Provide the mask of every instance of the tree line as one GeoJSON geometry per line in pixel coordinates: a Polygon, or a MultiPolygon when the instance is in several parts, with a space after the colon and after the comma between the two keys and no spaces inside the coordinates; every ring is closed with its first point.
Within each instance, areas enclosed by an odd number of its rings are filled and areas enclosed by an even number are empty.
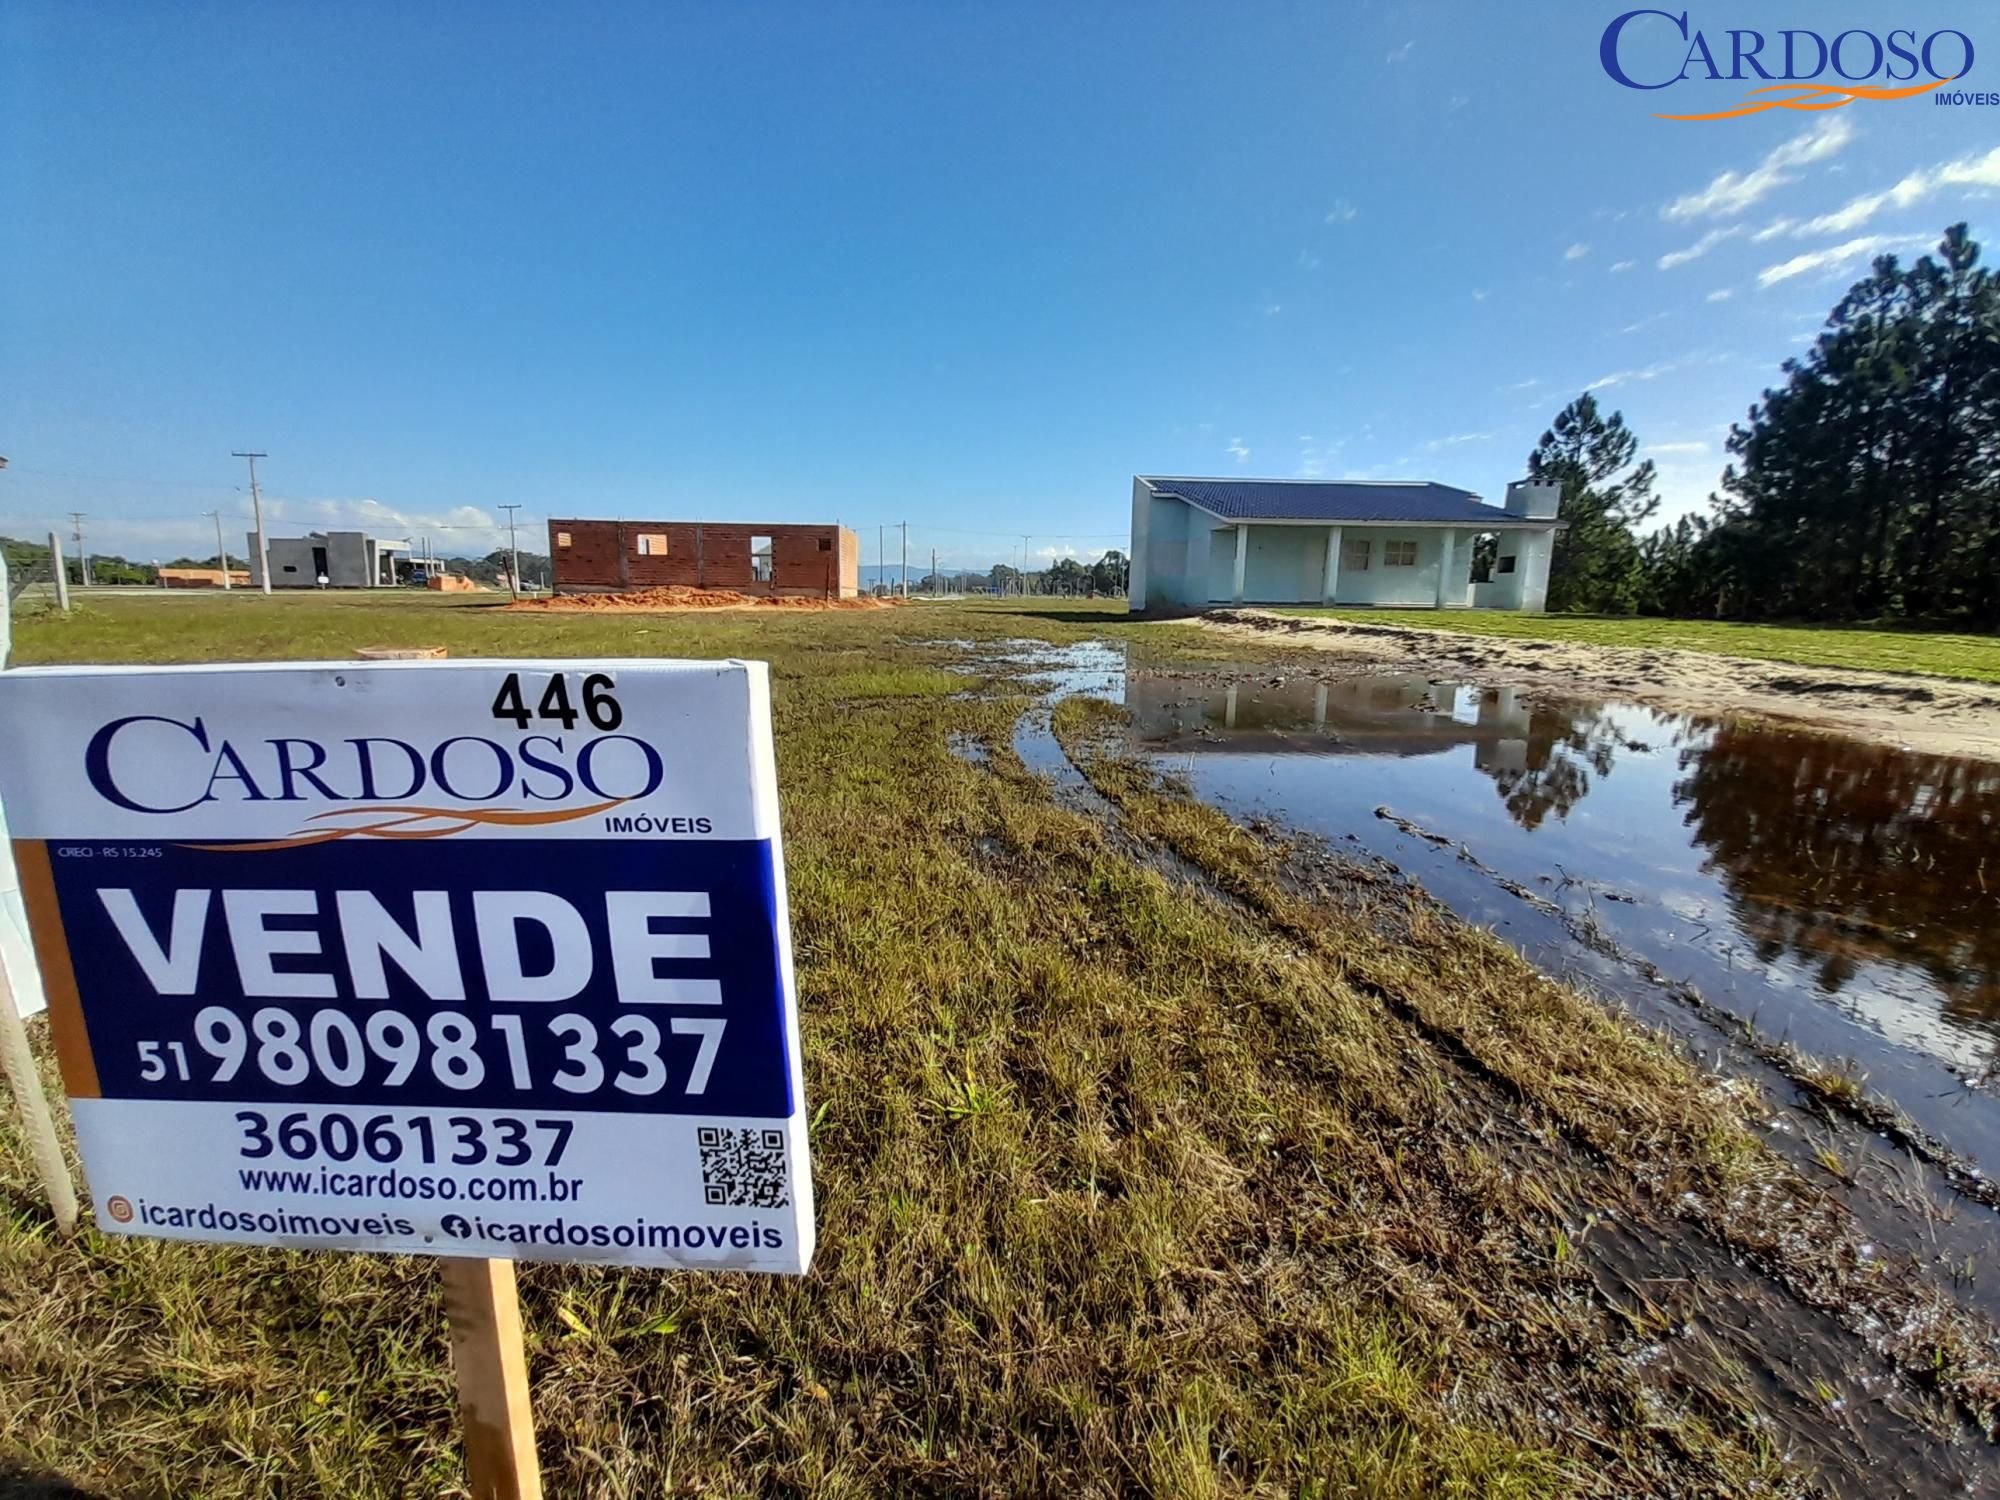
{"type": "Polygon", "coordinates": [[[1605,414],[1588,391],[1564,409],[1528,457],[1529,476],[1562,483],[1564,521],[1551,557],[1550,610],[1754,619],[1910,619],[1992,628],[2000,625],[2000,288],[1962,222],[1946,231],[1936,251],[1907,267],[1885,255],[1836,304],[1810,350],[1780,366],[1782,377],[1729,432],[1728,465],[1706,515],[1688,516],[1641,539],[1636,530],[1658,510],[1653,465],[1636,459],[1639,442],[1618,413],[1605,414]]]}

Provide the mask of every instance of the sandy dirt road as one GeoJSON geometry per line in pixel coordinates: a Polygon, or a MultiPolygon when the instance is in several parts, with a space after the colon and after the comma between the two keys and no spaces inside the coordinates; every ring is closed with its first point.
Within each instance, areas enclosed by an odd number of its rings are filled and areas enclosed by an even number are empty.
{"type": "Polygon", "coordinates": [[[1255,610],[1217,610],[1199,618],[1197,627],[1233,637],[1324,651],[1357,664],[1491,685],[1510,685],[1556,696],[1617,699],[1705,716],[1758,718],[1837,733],[1927,753],[2000,761],[2000,688],[1952,679],[1800,665],[1662,648],[1617,647],[1490,637],[1396,624],[1315,619],[1255,610]]]}

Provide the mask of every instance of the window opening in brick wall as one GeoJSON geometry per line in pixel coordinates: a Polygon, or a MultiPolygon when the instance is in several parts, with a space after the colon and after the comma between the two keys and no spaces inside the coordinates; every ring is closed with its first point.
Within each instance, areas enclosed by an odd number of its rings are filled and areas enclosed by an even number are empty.
{"type": "Polygon", "coordinates": [[[773,575],[773,538],[767,535],[751,535],[750,548],[753,581],[761,583],[771,583],[773,575]]]}
{"type": "Polygon", "coordinates": [[[636,538],[636,554],[642,556],[668,556],[667,536],[663,533],[639,533],[636,538]]]}

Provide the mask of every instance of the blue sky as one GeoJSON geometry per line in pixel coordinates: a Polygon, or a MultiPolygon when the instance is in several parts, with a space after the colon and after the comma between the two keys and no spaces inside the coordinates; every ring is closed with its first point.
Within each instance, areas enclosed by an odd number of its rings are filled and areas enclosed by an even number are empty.
{"type": "MultiPolygon", "coordinates": [[[[248,511],[239,447],[261,447],[276,534],[341,523],[483,553],[504,501],[536,523],[553,514],[845,521],[872,562],[876,524],[910,521],[913,554],[983,565],[1028,542],[1037,558],[1123,545],[1132,473],[1431,477],[1497,498],[1558,406],[1589,384],[1625,414],[1660,463],[1671,515],[1700,505],[1722,464],[1721,440],[1877,248],[1920,248],[1960,217],[1983,239],[2000,187],[2000,109],[1934,107],[1928,97],[1709,122],[1660,121],[1655,108],[1726,108],[1748,85],[1698,82],[1641,94],[1606,77],[1597,44],[1621,4],[1063,5],[49,5],[17,0],[0,11],[0,454],[0,531],[35,535],[82,508],[98,546],[142,557],[213,549],[205,510],[248,511]]],[[[1695,9],[1694,26],[1963,27],[1985,48],[1966,83],[2000,89],[2000,27],[1973,5],[1736,4],[1695,9]]]]}

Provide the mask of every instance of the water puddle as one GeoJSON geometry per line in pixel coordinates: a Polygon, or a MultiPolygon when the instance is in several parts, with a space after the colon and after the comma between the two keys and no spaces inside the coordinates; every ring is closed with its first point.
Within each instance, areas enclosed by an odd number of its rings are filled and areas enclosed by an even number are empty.
{"type": "Polygon", "coordinates": [[[1929,1131],[1990,1162],[2000,1160],[2000,1104],[1966,1086],[2000,1073],[2000,766],[1614,703],[1522,701],[1516,692],[1392,674],[1322,681],[1270,672],[1225,682],[1132,671],[1122,691],[1140,744],[1232,815],[1261,817],[1367,850],[1402,867],[1463,916],[1491,925],[1546,969],[1606,977],[1606,950],[1636,954],[1774,1038],[1828,1060],[1850,1059],[1929,1131]],[[1579,929],[1608,941],[1580,945],[1579,929]]]}

